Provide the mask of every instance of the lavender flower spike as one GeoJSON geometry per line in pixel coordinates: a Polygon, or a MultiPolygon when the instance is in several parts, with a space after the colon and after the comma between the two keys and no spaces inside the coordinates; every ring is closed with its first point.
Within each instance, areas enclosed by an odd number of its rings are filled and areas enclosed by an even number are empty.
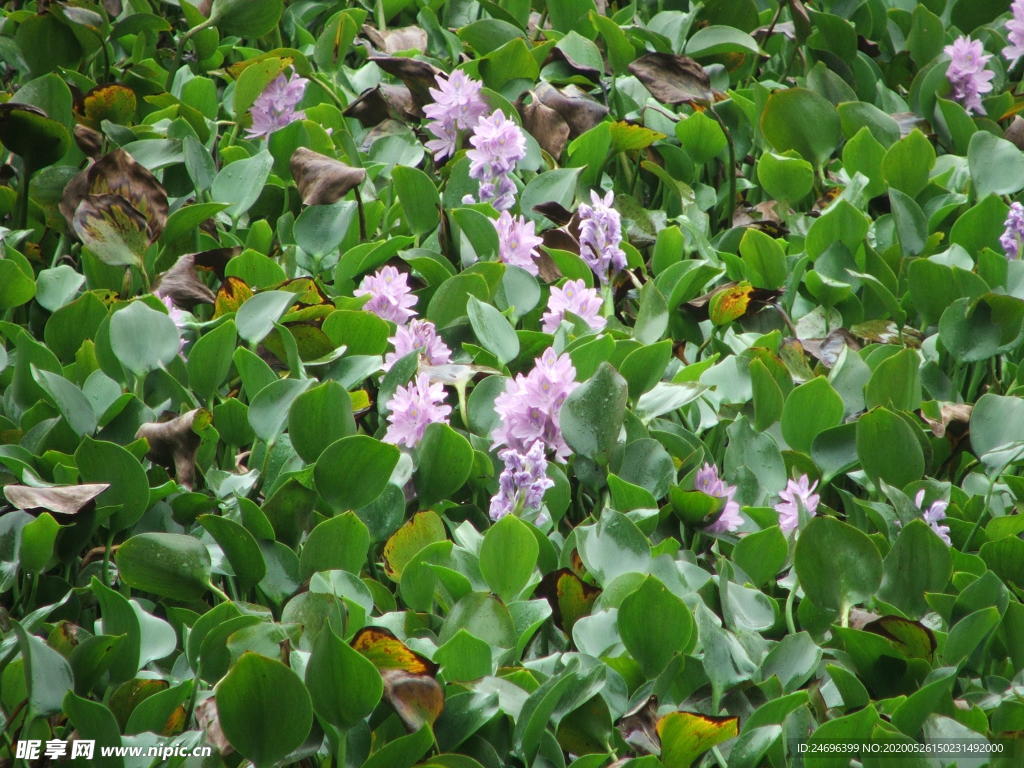
{"type": "MultiPolygon", "coordinates": [[[[517,163],[526,156],[526,142],[524,134],[517,124],[496,109],[490,116],[479,118],[469,143],[474,147],[466,153],[470,163],[469,176],[479,181],[478,202],[491,203],[496,210],[503,211],[512,207],[516,188],[511,176],[517,163]]],[[[472,196],[467,196],[463,202],[473,202],[472,196]]]]}
{"type": "Polygon", "coordinates": [[[1020,255],[1020,246],[1024,236],[1024,206],[1019,202],[1012,202],[1004,226],[1004,232],[999,239],[1007,259],[1017,259],[1020,255]]]}
{"type": "Polygon", "coordinates": [[[398,386],[389,403],[388,428],[383,438],[384,442],[414,448],[421,440],[427,426],[436,422],[447,423],[452,407],[443,403],[445,396],[443,385],[439,383],[431,384],[427,374],[421,372],[408,386],[398,386]]]}
{"type": "Polygon", "coordinates": [[[707,532],[717,533],[730,532],[737,530],[743,524],[739,504],[734,499],[736,491],[736,486],[727,484],[719,477],[717,468],[713,465],[705,463],[697,473],[695,480],[695,489],[708,495],[725,500],[725,504],[718,519],[704,528],[707,532]]]}
{"type": "Polygon", "coordinates": [[[423,107],[424,113],[429,120],[425,128],[437,138],[426,141],[426,147],[433,152],[435,160],[439,162],[454,154],[457,149],[458,130],[471,130],[480,118],[487,113],[488,107],[480,94],[482,84],[478,81],[470,79],[463,71],[454,71],[446,79],[437,81],[438,88],[430,88],[429,92],[435,101],[423,107]]]}
{"type": "Polygon", "coordinates": [[[510,447],[500,452],[499,457],[505,465],[499,479],[499,491],[492,497],[489,511],[491,519],[495,521],[509,514],[525,514],[537,512],[541,509],[544,493],[555,484],[546,474],[547,462],[545,458],[544,443],[538,440],[523,454],[510,447]]]}
{"type": "Polygon", "coordinates": [[[1006,22],[1007,36],[1010,44],[1002,49],[1002,54],[1012,65],[1019,57],[1024,56],[1024,0],[1014,0],[1011,6],[1012,18],[1006,22]]]}
{"type": "Polygon", "coordinates": [[[565,441],[560,428],[559,412],[567,397],[576,387],[575,370],[568,354],[558,355],[549,347],[535,362],[535,366],[528,375],[518,374],[514,380],[508,380],[505,391],[495,399],[494,408],[502,420],[491,436],[497,446],[507,446],[524,455],[538,441],[554,452],[557,459],[563,461],[572,453],[565,441]]]}
{"type": "Polygon", "coordinates": [[[305,112],[294,109],[302,99],[309,80],[294,74],[287,78],[282,73],[265,88],[255,101],[250,109],[253,125],[245,131],[248,138],[258,138],[265,137],[297,120],[305,119],[305,112]]]}
{"type": "Polygon", "coordinates": [[[546,333],[554,333],[564,318],[567,311],[580,317],[595,331],[601,331],[606,325],[606,319],[600,315],[602,300],[595,288],[587,288],[583,280],[568,281],[560,288],[556,286],[551,287],[547,310],[542,317],[542,330],[546,333]]]}
{"type": "Polygon", "coordinates": [[[375,313],[382,318],[400,325],[417,313],[412,308],[416,305],[417,300],[407,283],[407,276],[392,266],[384,266],[374,274],[364,277],[359,286],[354,292],[355,297],[367,295],[372,297],[364,306],[365,310],[375,313]]]}
{"type": "Polygon", "coordinates": [[[797,480],[789,479],[786,488],[779,493],[781,501],[773,506],[779,514],[779,524],[782,531],[786,532],[794,530],[798,527],[799,519],[799,512],[801,507],[805,510],[808,516],[815,516],[820,498],[818,494],[813,493],[817,486],[817,480],[810,484],[808,476],[804,474],[797,480]]]}
{"type": "Polygon", "coordinates": [[[603,198],[591,190],[591,204],[582,203],[577,207],[580,221],[580,237],[581,257],[591,268],[602,283],[608,283],[610,275],[626,267],[626,256],[620,245],[622,239],[620,214],[612,207],[614,195],[611,190],[603,198]]]}
{"type": "Polygon", "coordinates": [[[167,309],[169,316],[174,323],[179,332],[180,340],[179,345],[179,354],[183,351],[186,343],[185,338],[180,335],[181,331],[185,329],[186,320],[184,311],[176,307],[171,297],[156,291],[155,294],[167,309]]]}
{"type": "Polygon", "coordinates": [[[952,543],[949,534],[950,530],[948,526],[939,524],[945,519],[948,506],[948,502],[940,500],[934,501],[926,511],[923,507],[925,492],[922,488],[915,496],[915,506],[921,510],[923,519],[932,529],[947,545],[951,546],[952,543]]]}
{"type": "Polygon", "coordinates": [[[388,339],[395,349],[385,355],[383,368],[386,372],[398,361],[415,350],[419,350],[419,358],[425,365],[433,366],[451,363],[451,351],[442,339],[437,335],[435,325],[428,320],[412,319],[408,325],[398,327],[395,335],[388,339]]]}
{"type": "Polygon", "coordinates": [[[961,104],[968,112],[974,111],[979,114],[986,114],[980,99],[981,95],[990,92],[993,87],[991,83],[994,73],[984,69],[992,54],[985,54],[981,40],[973,40],[967,36],[961,36],[942,50],[951,58],[947,71],[947,78],[952,87],[954,100],[961,104]]]}
{"type": "Polygon", "coordinates": [[[521,216],[513,216],[506,211],[502,211],[498,219],[494,222],[499,238],[499,259],[504,263],[520,267],[534,276],[539,275],[539,268],[536,261],[540,255],[536,248],[544,241],[535,234],[535,224],[521,216]]]}

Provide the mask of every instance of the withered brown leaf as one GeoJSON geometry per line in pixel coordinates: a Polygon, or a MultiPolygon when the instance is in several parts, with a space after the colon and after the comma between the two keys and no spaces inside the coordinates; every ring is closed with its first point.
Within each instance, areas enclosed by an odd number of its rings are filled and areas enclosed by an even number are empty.
{"type": "Polygon", "coordinates": [[[713,101],[713,95],[708,74],[698,62],[687,56],[672,54],[653,52],[644,55],[629,64],[629,71],[637,77],[656,99],[666,104],[697,103],[707,103],[713,101]]]}
{"type": "Polygon", "coordinates": [[[299,147],[293,153],[290,160],[290,169],[304,204],[309,205],[328,205],[338,201],[351,190],[359,185],[366,177],[366,171],[304,147],[299,147]]]}

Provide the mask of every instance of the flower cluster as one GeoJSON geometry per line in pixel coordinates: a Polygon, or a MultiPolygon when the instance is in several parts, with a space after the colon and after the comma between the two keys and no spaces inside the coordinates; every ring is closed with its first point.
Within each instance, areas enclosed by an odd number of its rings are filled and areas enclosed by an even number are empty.
{"type": "Polygon", "coordinates": [[[398,327],[395,334],[388,339],[395,349],[385,355],[383,368],[386,372],[399,360],[418,349],[420,361],[430,366],[448,364],[451,360],[451,351],[445,343],[437,334],[435,325],[428,320],[412,319],[408,325],[398,327]]]}
{"type": "Polygon", "coordinates": [[[400,325],[417,313],[410,308],[415,306],[417,300],[407,283],[407,276],[392,266],[384,266],[374,274],[366,276],[354,292],[356,297],[368,295],[372,298],[364,305],[364,309],[374,313],[384,319],[400,325]]]}
{"type": "Polygon", "coordinates": [[[181,331],[185,329],[186,320],[184,311],[176,307],[171,297],[156,291],[155,294],[167,309],[169,316],[174,323],[179,332],[180,339],[179,346],[179,353],[183,352],[186,343],[185,338],[181,335],[181,331]]]}
{"type": "Polygon", "coordinates": [[[534,222],[528,221],[522,216],[513,216],[507,211],[502,211],[499,217],[494,223],[499,239],[499,257],[502,262],[519,267],[535,276],[540,273],[536,260],[540,257],[537,248],[543,241],[536,235],[534,222]]]}
{"type": "MultiPolygon", "coordinates": [[[[466,153],[470,163],[469,176],[479,182],[478,202],[491,203],[496,210],[503,211],[513,206],[516,187],[511,177],[517,163],[526,155],[526,142],[524,134],[517,124],[496,109],[490,116],[479,118],[469,141],[473,148],[466,153]]],[[[472,196],[467,196],[463,202],[473,202],[472,196]]]]}
{"type": "Polygon", "coordinates": [[[439,383],[431,384],[427,374],[421,373],[406,386],[397,387],[395,393],[388,403],[390,412],[387,418],[388,428],[383,439],[386,442],[411,448],[415,447],[422,438],[426,428],[429,424],[437,422],[447,423],[452,406],[444,404],[445,396],[443,385],[439,383]]]}
{"type": "Polygon", "coordinates": [[[458,139],[458,131],[472,129],[480,118],[487,114],[488,108],[481,95],[481,82],[469,78],[463,71],[454,71],[445,80],[437,79],[437,88],[430,88],[429,92],[435,101],[423,107],[424,113],[429,120],[425,128],[437,138],[428,141],[424,144],[434,155],[435,160],[442,161],[456,152],[458,139]]]}
{"type": "Polygon", "coordinates": [[[699,491],[713,497],[725,500],[725,504],[717,520],[705,528],[708,532],[719,533],[736,531],[742,524],[739,505],[734,498],[737,488],[724,482],[719,476],[717,468],[713,465],[705,463],[697,473],[695,480],[695,490],[699,491]]]}
{"type": "Polygon", "coordinates": [[[520,514],[534,513],[541,509],[544,493],[555,484],[546,474],[547,464],[543,442],[539,440],[534,442],[526,452],[522,453],[512,448],[507,448],[499,453],[499,457],[504,464],[504,468],[499,478],[499,491],[492,497],[489,511],[491,519],[495,521],[511,513],[520,514]]]}
{"type": "Polygon", "coordinates": [[[611,275],[625,267],[626,263],[626,256],[620,245],[622,237],[620,215],[612,206],[614,198],[613,192],[609,191],[603,198],[591,190],[591,204],[581,203],[578,208],[580,231],[579,241],[581,250],[581,256],[603,283],[607,283],[611,275]]]}
{"type": "Polygon", "coordinates": [[[305,112],[295,109],[304,96],[308,80],[293,73],[288,79],[282,74],[269,84],[256,99],[250,109],[252,124],[245,134],[250,138],[258,138],[265,137],[297,120],[305,119],[305,112]]]}
{"type": "Polygon", "coordinates": [[[1007,217],[1004,224],[1004,231],[1000,238],[1000,243],[1008,259],[1015,259],[1020,257],[1020,247],[1024,234],[1024,205],[1016,201],[1011,203],[1007,217]]]}
{"type": "Polygon", "coordinates": [[[1014,0],[1011,6],[1012,16],[1006,23],[1007,35],[1010,44],[1002,49],[1002,55],[1013,64],[1019,57],[1024,56],[1024,0],[1014,0]]]}
{"type": "Polygon", "coordinates": [[[916,507],[921,510],[923,519],[942,540],[948,545],[952,544],[949,534],[950,530],[948,526],[939,524],[945,519],[948,502],[940,500],[933,502],[928,509],[923,508],[924,502],[925,492],[922,488],[916,495],[914,501],[916,507]]]}
{"type": "Polygon", "coordinates": [[[991,81],[995,73],[984,69],[992,54],[985,54],[981,40],[973,40],[967,36],[961,36],[942,50],[951,58],[947,71],[947,78],[953,90],[952,97],[969,112],[974,111],[980,114],[986,114],[979,97],[992,90],[991,81]]]}
{"type": "Polygon", "coordinates": [[[563,461],[570,455],[571,450],[564,440],[560,426],[559,412],[568,395],[576,388],[575,369],[568,354],[558,355],[549,347],[535,361],[535,366],[528,375],[518,374],[514,380],[509,380],[504,391],[495,399],[494,408],[502,420],[492,434],[495,444],[507,446],[524,455],[538,441],[554,453],[556,458],[563,461]]]}
{"type": "Polygon", "coordinates": [[[782,531],[786,532],[794,530],[798,527],[800,509],[803,508],[808,516],[815,516],[820,498],[815,492],[818,482],[809,483],[809,477],[805,474],[798,479],[789,479],[786,488],[779,493],[781,501],[773,506],[779,515],[779,524],[782,531]]]}
{"type": "Polygon", "coordinates": [[[587,288],[583,280],[567,281],[561,288],[555,286],[551,286],[547,310],[542,317],[542,330],[546,333],[553,333],[565,317],[565,313],[569,312],[581,318],[595,331],[600,331],[605,327],[607,320],[600,315],[602,301],[596,289],[587,288]]]}

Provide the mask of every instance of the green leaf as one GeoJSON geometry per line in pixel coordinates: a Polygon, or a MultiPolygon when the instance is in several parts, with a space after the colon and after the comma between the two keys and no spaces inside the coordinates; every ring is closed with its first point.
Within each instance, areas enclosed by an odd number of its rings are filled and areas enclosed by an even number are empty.
{"type": "Polygon", "coordinates": [[[43,512],[33,521],[23,527],[21,533],[22,537],[19,554],[19,562],[20,568],[29,573],[36,574],[43,571],[53,555],[55,539],[61,527],[48,512],[43,512]]]}
{"type": "Polygon", "coordinates": [[[238,334],[247,341],[253,344],[260,342],[273,329],[274,325],[291,305],[296,302],[296,294],[289,291],[279,290],[271,290],[252,295],[239,309],[235,318],[238,334]]]}
{"type": "Polygon", "coordinates": [[[3,258],[0,262],[0,309],[7,310],[24,304],[30,301],[36,294],[37,287],[30,274],[26,274],[13,259],[3,258]]]}
{"type": "Polygon", "coordinates": [[[221,30],[228,34],[254,38],[262,37],[272,31],[277,25],[283,12],[283,0],[262,0],[258,3],[252,3],[247,0],[214,0],[210,9],[210,20],[221,30]]]}
{"type": "Polygon", "coordinates": [[[302,547],[299,561],[302,580],[308,579],[313,573],[330,570],[343,570],[358,575],[366,562],[370,544],[370,534],[365,524],[352,512],[347,512],[319,523],[311,532],[302,547]]]}
{"type": "Polygon", "coordinates": [[[801,199],[811,192],[814,178],[813,166],[802,158],[766,152],[759,158],[756,169],[758,180],[770,197],[791,204],[801,199]]]}
{"type": "Polygon", "coordinates": [[[661,378],[671,357],[673,343],[670,338],[659,342],[638,348],[629,353],[623,361],[620,367],[623,378],[627,381],[629,398],[635,400],[655,386],[661,378]]]}
{"type": "Polygon", "coordinates": [[[231,745],[242,755],[251,760],[259,768],[272,766],[301,744],[306,739],[312,725],[313,711],[310,695],[302,681],[293,671],[279,662],[251,652],[245,652],[216,686],[215,695],[220,726],[231,745]]]}
{"type": "Polygon", "coordinates": [[[27,632],[21,623],[13,621],[15,633],[22,657],[30,712],[35,716],[47,716],[61,711],[64,697],[73,687],[74,681],[71,667],[62,655],[47,645],[39,638],[27,632]]]}
{"type": "Polygon", "coordinates": [[[727,139],[718,122],[702,112],[694,112],[691,116],[676,123],[676,135],[685,150],[695,163],[702,164],[716,157],[727,148],[727,139]]]}
{"type": "Polygon", "coordinates": [[[480,548],[480,570],[491,590],[506,602],[512,601],[527,584],[534,570],[539,552],[538,543],[529,527],[513,514],[508,514],[487,530],[480,548]]]}
{"type": "Polygon", "coordinates": [[[82,390],[60,375],[31,366],[33,377],[40,386],[52,400],[74,434],[81,436],[93,434],[97,427],[97,419],[92,407],[82,390]]]}
{"type": "Polygon", "coordinates": [[[232,519],[218,515],[207,514],[198,516],[196,520],[214,539],[222,549],[236,578],[244,588],[253,586],[262,580],[266,573],[266,564],[261,550],[253,534],[247,529],[232,519]]]}
{"type": "Polygon", "coordinates": [[[1024,588],[1024,540],[1014,536],[1009,536],[995,541],[985,542],[978,553],[992,571],[1005,581],[1019,588],[1024,588]]]}
{"type": "Polygon", "coordinates": [[[656,728],[662,744],[661,763],[667,768],[688,768],[695,763],[698,757],[714,746],[738,735],[738,717],[721,717],[688,712],[672,712],[658,720],[656,728]]]}
{"type": "Polygon", "coordinates": [[[867,408],[883,406],[892,410],[902,410],[907,411],[916,410],[920,405],[922,397],[921,383],[919,370],[920,360],[918,353],[914,349],[904,348],[879,363],[872,374],[865,389],[865,400],[867,408]]]}
{"type": "Polygon", "coordinates": [[[664,296],[652,280],[642,286],[638,294],[639,306],[636,321],[633,332],[636,340],[643,344],[650,345],[662,338],[668,328],[669,318],[668,306],[664,296]]]}
{"type": "Polygon", "coordinates": [[[116,357],[125,368],[139,376],[166,365],[177,356],[180,346],[180,336],[175,324],[167,314],[151,308],[142,301],[137,300],[117,311],[111,316],[109,329],[111,346],[116,357]]]}
{"type": "Polygon", "coordinates": [[[923,451],[912,427],[893,411],[880,407],[867,412],[857,421],[856,434],[857,454],[866,473],[874,480],[883,480],[899,488],[921,477],[925,468],[923,451]]]}
{"type": "Polygon", "coordinates": [[[592,377],[578,387],[568,396],[560,411],[560,422],[566,442],[578,454],[596,460],[606,460],[617,440],[623,421],[628,393],[627,383],[617,371],[606,362],[602,362],[592,377]]]}
{"type": "Polygon", "coordinates": [[[740,241],[739,251],[744,263],[747,278],[754,287],[774,290],[783,286],[789,274],[784,249],[775,239],[755,228],[747,228],[740,241]]]}
{"type": "Polygon", "coordinates": [[[907,135],[892,145],[883,157],[881,166],[883,178],[891,186],[914,198],[927,186],[929,173],[935,162],[935,150],[931,142],[918,130],[914,129],[907,135]]]}
{"type": "Polygon", "coordinates": [[[1000,623],[1001,616],[997,607],[991,606],[971,613],[964,617],[951,628],[941,653],[941,660],[944,665],[955,666],[983,647],[990,635],[1000,623]]]}
{"type": "Polygon", "coordinates": [[[305,679],[313,707],[317,715],[338,728],[347,729],[357,725],[372,712],[382,697],[383,685],[380,672],[369,659],[340,639],[331,627],[325,627],[318,635],[306,668],[305,679]]]}
{"type": "Polygon", "coordinates": [[[760,49],[754,39],[748,34],[732,26],[718,25],[710,25],[699,29],[690,37],[685,46],[685,53],[689,56],[697,58],[727,53],[752,53],[756,55],[760,53],[760,49]]]}
{"type": "Polygon", "coordinates": [[[434,655],[434,660],[441,665],[441,671],[447,681],[474,681],[491,674],[493,670],[491,648],[488,644],[461,628],[448,641],[438,648],[434,655]]]}
{"type": "Polygon", "coordinates": [[[761,360],[755,358],[748,368],[751,380],[754,410],[754,427],[759,431],[763,431],[780,419],[783,411],[785,399],[781,388],[778,383],[761,360]]]}
{"type": "Polygon", "coordinates": [[[817,606],[829,610],[845,613],[853,606],[865,601],[874,595],[881,583],[883,574],[882,559],[870,538],[859,530],[834,518],[818,516],[811,520],[798,539],[794,556],[794,566],[804,592],[817,606]]]}
{"type": "Polygon", "coordinates": [[[303,210],[294,224],[293,232],[297,246],[318,259],[337,252],[338,247],[345,239],[356,220],[357,212],[357,203],[350,200],[341,200],[328,205],[309,205],[303,210]]]}
{"type": "Polygon", "coordinates": [[[262,388],[251,401],[248,412],[248,420],[255,434],[266,442],[274,442],[288,418],[290,405],[310,386],[311,379],[278,379],[262,388]]]}
{"type": "Polygon", "coordinates": [[[236,327],[233,320],[228,320],[197,339],[189,350],[186,364],[191,388],[202,399],[211,399],[225,379],[231,367],[232,355],[237,339],[236,327]]]}
{"type": "MultiPolygon", "coordinates": [[[[273,156],[264,148],[253,157],[237,160],[226,165],[218,172],[211,186],[210,193],[213,201],[229,204],[225,212],[235,220],[250,209],[259,197],[263,190],[273,165],[273,156]]],[[[278,3],[282,0],[271,0],[278,3]]]]}
{"type": "Polygon", "coordinates": [[[331,507],[338,511],[361,508],[371,503],[384,489],[399,458],[398,448],[365,435],[352,435],[334,442],[322,452],[314,467],[314,480],[318,491],[331,507]]]}
{"type": "Polygon", "coordinates": [[[182,601],[189,601],[201,598],[209,588],[211,573],[211,559],[206,547],[196,538],[182,534],[154,532],[139,534],[125,541],[117,551],[116,560],[121,578],[131,587],[160,596],[182,601]]]}
{"type": "Polygon", "coordinates": [[[520,348],[519,340],[513,327],[501,312],[491,305],[480,301],[475,296],[469,295],[466,307],[470,322],[477,339],[484,348],[493,353],[501,364],[506,364],[518,356],[520,348]]]}
{"type": "Polygon", "coordinates": [[[782,432],[787,442],[793,449],[809,454],[813,440],[822,431],[838,425],[842,422],[844,411],[843,400],[826,379],[820,376],[803,384],[791,391],[784,404],[781,419],[782,432]]]}
{"type": "Polygon", "coordinates": [[[778,152],[795,150],[809,162],[819,166],[825,163],[837,147],[841,139],[839,118],[834,106],[815,92],[801,88],[791,88],[773,93],[768,99],[761,117],[761,128],[765,136],[778,152]]]}
{"type": "Polygon", "coordinates": [[[680,599],[670,592],[660,580],[649,574],[637,589],[623,600],[618,611],[617,626],[624,645],[631,655],[639,664],[648,678],[653,678],[660,674],[674,655],[682,652],[687,648],[695,629],[694,619],[689,609],[680,599]]]}
{"type": "Polygon", "coordinates": [[[439,226],[441,205],[437,189],[429,177],[419,169],[407,166],[396,166],[392,172],[392,179],[406,219],[413,234],[422,235],[432,231],[439,226]]]}
{"type": "Polygon", "coordinates": [[[481,300],[487,300],[491,292],[486,280],[480,274],[470,273],[460,273],[444,281],[433,295],[428,305],[426,315],[440,330],[467,316],[467,305],[471,297],[481,300]]]}
{"type": "Polygon", "coordinates": [[[84,483],[107,483],[111,486],[96,499],[96,507],[120,506],[107,522],[108,529],[115,531],[131,526],[139,519],[149,506],[149,486],[146,474],[138,459],[121,446],[111,442],[94,440],[86,436],[79,445],[75,453],[75,460],[84,483]]]}
{"type": "Polygon", "coordinates": [[[882,583],[879,589],[879,597],[898,608],[910,618],[918,619],[931,609],[925,599],[925,592],[944,592],[952,572],[952,560],[948,546],[922,520],[913,520],[903,527],[885,558],[882,583]]]}
{"type": "Polygon", "coordinates": [[[288,429],[292,444],[299,456],[306,462],[314,463],[326,447],[337,440],[355,433],[356,427],[352,413],[351,398],[345,388],[333,380],[328,380],[301,393],[292,401],[288,414],[288,429]]]}
{"type": "MultiPolygon", "coordinates": [[[[115,717],[108,707],[103,704],[78,696],[73,692],[68,692],[63,703],[63,708],[80,739],[92,741],[116,749],[122,745],[119,726],[115,717]]],[[[114,755],[106,756],[97,753],[89,763],[98,765],[102,768],[122,768],[124,761],[122,757],[114,755]]]]}
{"type": "Polygon", "coordinates": [[[970,439],[972,450],[988,468],[1000,468],[1010,461],[1024,457],[1024,398],[987,393],[980,397],[975,405],[970,418],[970,439]]]}
{"type": "Polygon", "coordinates": [[[417,491],[422,504],[428,505],[449,498],[464,485],[470,475],[473,464],[473,449],[468,440],[445,423],[432,423],[427,426],[423,438],[416,449],[417,467],[415,478],[417,491]]]}
{"type": "Polygon", "coordinates": [[[1009,141],[994,135],[984,130],[979,130],[971,137],[967,154],[969,168],[977,199],[982,199],[990,194],[1001,195],[1011,195],[1024,188],[1024,153],[1009,141]]]}
{"type": "Polygon", "coordinates": [[[748,535],[740,539],[733,551],[733,559],[746,573],[755,585],[763,586],[771,582],[784,566],[789,551],[786,540],[777,524],[748,535]]]}

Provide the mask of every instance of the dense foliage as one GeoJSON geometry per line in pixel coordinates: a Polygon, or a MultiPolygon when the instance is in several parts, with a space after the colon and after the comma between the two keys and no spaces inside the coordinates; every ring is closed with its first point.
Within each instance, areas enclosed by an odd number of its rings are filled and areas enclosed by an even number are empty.
{"type": "MultiPolygon", "coordinates": [[[[1024,206],[1024,118],[1019,117],[1024,3],[993,0],[638,0],[379,0],[361,3],[269,0],[38,0],[4,4],[0,280],[0,761],[14,760],[20,742],[94,740],[98,746],[212,745],[210,757],[95,757],[105,765],[285,765],[411,768],[785,767],[805,743],[942,744],[1003,751],[991,764],[1022,765],[1024,721],[1024,365],[1024,206]]],[[[908,752],[860,757],[861,765],[985,764],[908,752]]],[[[805,764],[847,766],[847,753],[816,753],[805,764]]]]}

